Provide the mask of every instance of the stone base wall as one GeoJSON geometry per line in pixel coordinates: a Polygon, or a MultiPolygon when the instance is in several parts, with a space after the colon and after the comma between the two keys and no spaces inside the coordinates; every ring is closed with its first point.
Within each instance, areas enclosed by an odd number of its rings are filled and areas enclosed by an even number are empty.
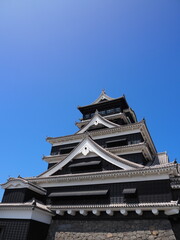
{"type": "Polygon", "coordinates": [[[161,220],[136,220],[114,221],[81,221],[59,220],[54,220],[51,225],[49,231],[48,235],[47,240],[105,240],[103,239],[112,240],[145,240],[175,240],[176,238],[172,230],[169,220],[159,219],[161,220]]]}

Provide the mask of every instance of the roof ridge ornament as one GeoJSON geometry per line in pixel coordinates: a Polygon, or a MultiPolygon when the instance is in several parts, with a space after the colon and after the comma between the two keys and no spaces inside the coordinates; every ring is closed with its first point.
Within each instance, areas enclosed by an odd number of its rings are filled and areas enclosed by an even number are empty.
{"type": "Polygon", "coordinates": [[[96,109],[95,114],[98,115],[99,113],[98,109],[96,109]]]}
{"type": "Polygon", "coordinates": [[[106,95],[106,92],[104,88],[101,93],[102,95],[106,95]]]}

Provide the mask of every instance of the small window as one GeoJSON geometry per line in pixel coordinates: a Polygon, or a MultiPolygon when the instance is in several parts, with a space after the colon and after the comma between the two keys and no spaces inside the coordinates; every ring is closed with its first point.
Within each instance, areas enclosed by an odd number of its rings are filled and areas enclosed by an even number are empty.
{"type": "Polygon", "coordinates": [[[121,110],[118,106],[118,108],[115,108],[115,112],[117,113],[121,112],[121,110]]]}
{"type": "Polygon", "coordinates": [[[110,109],[110,114],[114,114],[115,113],[115,109],[110,109]]]}
{"type": "Polygon", "coordinates": [[[106,111],[104,110],[99,112],[102,116],[106,115],[106,111]]]}
{"type": "Polygon", "coordinates": [[[137,144],[141,142],[141,140],[139,139],[137,140],[135,140],[131,143],[136,144],[137,144]]]}
{"type": "Polygon", "coordinates": [[[85,114],[84,119],[86,119],[90,118],[90,114],[85,114]]]}

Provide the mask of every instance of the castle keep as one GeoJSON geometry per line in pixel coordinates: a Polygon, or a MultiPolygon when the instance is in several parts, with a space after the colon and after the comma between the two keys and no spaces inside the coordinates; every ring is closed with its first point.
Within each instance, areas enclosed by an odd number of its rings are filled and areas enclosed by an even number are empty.
{"type": "Polygon", "coordinates": [[[48,164],[48,170],[36,177],[18,178],[9,178],[7,182],[1,185],[5,190],[0,209],[0,239],[11,240],[71,240],[75,239],[86,240],[108,239],[113,240],[122,239],[126,240],[137,239],[142,240],[148,239],[167,240],[180,239],[179,220],[179,207],[180,187],[179,166],[175,161],[170,163],[166,152],[158,153],[148,130],[145,120],[137,121],[136,114],[129,106],[124,96],[115,99],[108,96],[103,90],[98,99],[89,105],[78,108],[82,115],[81,120],[75,124],[79,129],[75,134],[58,137],[50,137],[46,139],[52,146],[50,155],[42,157],[48,164]]]}

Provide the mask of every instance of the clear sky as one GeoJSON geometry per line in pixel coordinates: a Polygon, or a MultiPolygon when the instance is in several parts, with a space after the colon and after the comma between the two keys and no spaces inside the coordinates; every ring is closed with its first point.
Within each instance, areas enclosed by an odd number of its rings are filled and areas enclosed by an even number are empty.
{"type": "Polygon", "coordinates": [[[85,105],[90,103],[98,97],[103,88],[110,97],[119,97],[125,94],[129,105],[135,110],[138,120],[145,118],[158,152],[167,151],[172,162],[175,158],[180,162],[180,148],[179,143],[180,129],[179,125],[180,111],[180,0],[56,0],[0,0],[0,114],[0,140],[1,160],[0,183],[4,183],[9,177],[16,177],[20,175],[24,177],[37,175],[46,170],[47,164],[42,161],[42,156],[49,154],[51,147],[45,140],[46,136],[61,136],[74,133],[78,130],[74,124],[81,116],[77,109],[78,105],[85,105]]]}

